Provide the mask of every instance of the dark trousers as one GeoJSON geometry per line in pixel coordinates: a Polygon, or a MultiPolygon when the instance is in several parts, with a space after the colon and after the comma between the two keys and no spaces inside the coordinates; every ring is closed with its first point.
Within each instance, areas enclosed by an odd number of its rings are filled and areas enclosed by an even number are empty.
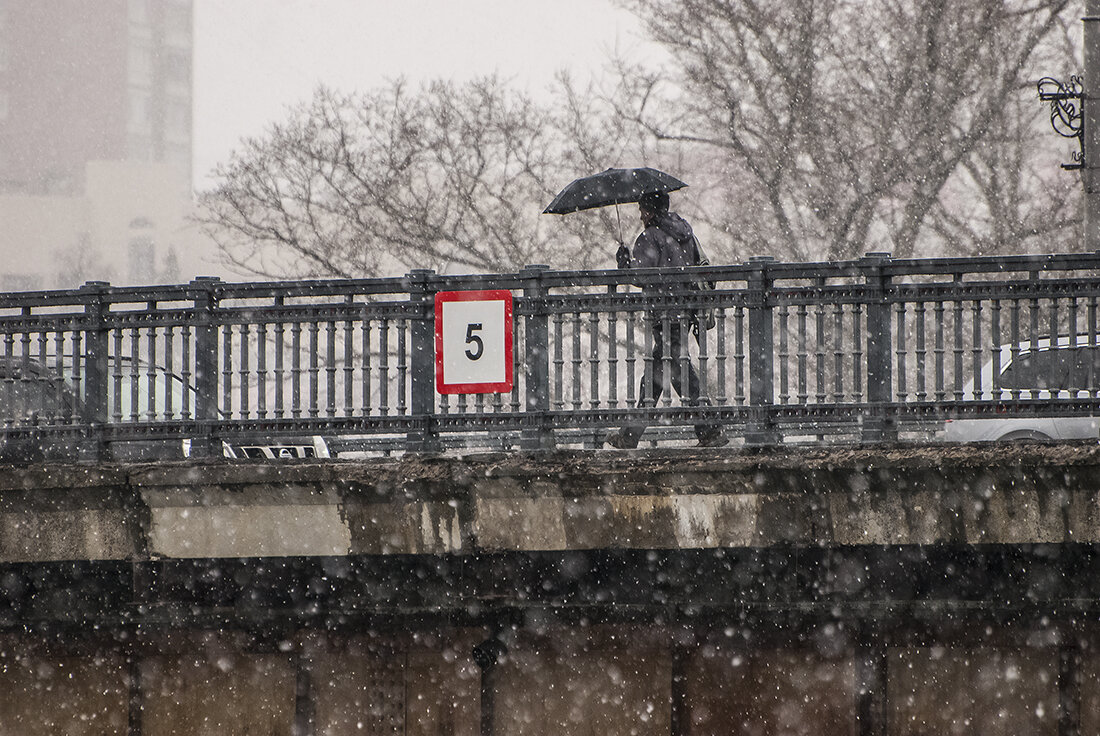
{"type": "MultiPolygon", "coordinates": [[[[655,407],[664,390],[665,370],[669,371],[668,377],[672,387],[688,406],[710,405],[709,397],[701,393],[699,375],[691,361],[684,340],[685,335],[679,320],[674,317],[666,323],[662,321],[650,320],[648,324],[653,340],[652,360],[642,377],[639,388],[639,407],[655,407]],[[663,332],[666,326],[668,330],[667,340],[663,332]],[[687,387],[683,385],[686,372],[687,387]],[[668,346],[667,360],[665,350],[668,346]]],[[[636,443],[646,428],[645,424],[637,423],[625,425],[620,432],[630,443],[636,443]]],[[[702,439],[713,436],[721,430],[718,424],[698,424],[694,427],[697,438],[702,439]]]]}

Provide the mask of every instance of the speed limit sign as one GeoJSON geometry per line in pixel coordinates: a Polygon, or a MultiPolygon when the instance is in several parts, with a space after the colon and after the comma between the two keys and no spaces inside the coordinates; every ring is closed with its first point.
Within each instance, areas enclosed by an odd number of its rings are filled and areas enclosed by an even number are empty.
{"type": "Polygon", "coordinates": [[[440,394],[453,394],[507,392],[513,389],[513,305],[511,292],[506,290],[484,290],[478,291],[441,292],[435,295],[436,388],[440,394]]]}

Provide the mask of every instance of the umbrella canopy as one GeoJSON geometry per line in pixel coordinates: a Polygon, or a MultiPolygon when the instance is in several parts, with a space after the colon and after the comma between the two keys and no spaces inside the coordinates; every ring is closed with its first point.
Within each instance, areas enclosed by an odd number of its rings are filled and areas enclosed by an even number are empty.
{"type": "Polygon", "coordinates": [[[668,174],[646,166],[640,168],[618,169],[611,168],[597,174],[577,179],[565,187],[542,212],[553,214],[565,214],[577,211],[625,203],[637,202],[643,194],[654,192],[668,192],[680,189],[688,185],[668,174]]]}

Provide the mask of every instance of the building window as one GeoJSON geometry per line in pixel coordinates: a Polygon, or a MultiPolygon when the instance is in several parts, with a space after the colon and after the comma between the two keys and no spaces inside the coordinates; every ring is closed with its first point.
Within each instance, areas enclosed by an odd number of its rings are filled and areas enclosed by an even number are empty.
{"type": "Polygon", "coordinates": [[[149,25],[149,20],[148,5],[147,0],[129,0],[128,4],[129,18],[130,23],[137,25],[149,25]]]}
{"type": "Polygon", "coordinates": [[[142,90],[131,88],[129,96],[129,111],[127,128],[130,133],[150,134],[150,95],[142,90]]]}
{"type": "Polygon", "coordinates": [[[179,51],[168,51],[164,57],[165,76],[169,83],[189,85],[191,74],[191,62],[189,54],[179,51]]]}
{"type": "Polygon", "coordinates": [[[131,85],[149,86],[152,82],[153,74],[153,58],[152,49],[144,42],[132,42],[129,48],[128,55],[128,80],[131,85]]]}
{"type": "Polygon", "coordinates": [[[167,106],[166,136],[174,140],[190,140],[191,130],[191,111],[190,106],[186,101],[170,100],[167,106]]]}
{"type": "Polygon", "coordinates": [[[152,160],[152,139],[147,135],[133,134],[129,136],[128,147],[128,158],[135,160],[152,160]]]}
{"type": "Polygon", "coordinates": [[[166,32],[171,35],[190,36],[192,27],[192,14],[190,4],[178,4],[170,2],[164,7],[165,25],[166,32]]]}

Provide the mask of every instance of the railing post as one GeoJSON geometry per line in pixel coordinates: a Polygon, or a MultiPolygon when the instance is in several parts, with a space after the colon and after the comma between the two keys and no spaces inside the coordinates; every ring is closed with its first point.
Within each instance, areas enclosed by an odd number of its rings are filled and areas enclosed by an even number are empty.
{"type": "Polygon", "coordinates": [[[198,277],[189,284],[196,291],[194,300],[196,318],[195,335],[195,417],[200,424],[199,435],[191,438],[191,457],[218,457],[222,456],[220,439],[216,435],[214,424],[218,417],[217,397],[219,348],[214,314],[217,307],[217,298],[212,288],[221,280],[217,277],[198,277]]]}
{"type": "MultiPolygon", "coordinates": [[[[84,394],[82,398],[83,422],[91,433],[81,444],[78,454],[81,459],[92,461],[104,459],[106,452],[103,430],[108,421],[108,344],[109,330],[106,320],[107,307],[103,298],[104,291],[110,286],[106,281],[87,281],[79,290],[90,296],[85,303],[86,325],[83,334],[83,356],[73,354],[73,361],[83,359],[83,374],[84,394]]],[[[74,365],[74,375],[79,374],[74,365]]],[[[62,360],[63,356],[58,355],[58,360],[62,360]]]]}
{"type": "Polygon", "coordinates": [[[411,323],[411,392],[410,403],[412,416],[419,426],[408,433],[406,439],[406,452],[438,452],[441,448],[437,431],[433,425],[435,402],[435,388],[434,297],[435,289],[427,283],[435,271],[428,269],[414,269],[407,275],[410,311],[413,316],[411,323]]]}
{"type": "Polygon", "coordinates": [[[770,411],[774,401],[774,338],[772,310],[768,295],[773,283],[768,273],[768,264],[775,260],[767,256],[749,258],[748,264],[753,267],[747,282],[748,319],[749,405],[750,416],[745,435],[745,445],[763,445],[775,443],[778,439],[778,434],[772,426],[770,411]]]}
{"type": "Polygon", "coordinates": [[[890,257],[890,253],[870,252],[863,259],[865,278],[868,289],[867,316],[867,405],[863,410],[862,441],[872,442],[896,439],[896,428],[886,415],[886,406],[890,401],[892,378],[891,362],[893,345],[889,305],[886,292],[890,284],[890,277],[883,274],[882,266],[890,257]]]}
{"type": "Polygon", "coordinates": [[[525,399],[525,413],[538,416],[536,425],[523,430],[521,437],[521,448],[528,450],[554,449],[555,443],[553,433],[545,416],[550,407],[549,338],[549,318],[544,306],[545,288],[540,276],[550,268],[545,265],[526,265],[520,275],[524,278],[523,297],[528,309],[524,325],[525,399]]]}

